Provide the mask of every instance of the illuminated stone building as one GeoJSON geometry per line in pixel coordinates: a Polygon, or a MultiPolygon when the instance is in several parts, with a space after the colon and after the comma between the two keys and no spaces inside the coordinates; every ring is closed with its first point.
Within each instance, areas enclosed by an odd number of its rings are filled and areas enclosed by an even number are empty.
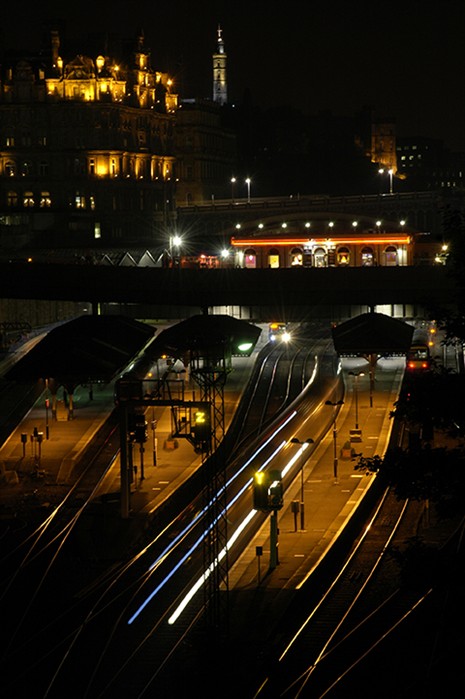
{"type": "Polygon", "coordinates": [[[321,268],[326,267],[346,267],[405,266],[413,264],[414,237],[402,231],[381,231],[365,230],[356,232],[348,231],[326,232],[322,226],[321,230],[314,230],[311,235],[296,231],[294,235],[288,232],[284,235],[274,234],[246,237],[233,237],[230,242],[234,252],[235,266],[249,269],[307,267],[321,268]]]}
{"type": "Polygon", "coordinates": [[[55,247],[112,246],[154,242],[171,223],[175,208],[174,197],[175,168],[174,145],[175,114],[178,100],[168,75],[153,69],[142,31],[137,36],[130,54],[117,58],[103,51],[95,56],[75,55],[67,58],[61,53],[60,36],[54,30],[49,49],[39,55],[7,56],[3,58],[0,79],[0,245],[3,249],[24,246],[55,247]]]}

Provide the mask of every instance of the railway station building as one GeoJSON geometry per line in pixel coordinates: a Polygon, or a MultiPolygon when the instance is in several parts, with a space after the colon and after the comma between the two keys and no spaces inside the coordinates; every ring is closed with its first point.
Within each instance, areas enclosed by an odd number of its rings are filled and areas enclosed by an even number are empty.
{"type": "Polygon", "coordinates": [[[380,232],[367,230],[361,232],[343,231],[327,234],[320,230],[311,235],[275,235],[244,237],[233,237],[230,242],[234,252],[236,266],[242,268],[273,268],[277,269],[299,267],[344,267],[407,266],[414,264],[414,247],[415,237],[411,234],[400,231],[380,232]]]}

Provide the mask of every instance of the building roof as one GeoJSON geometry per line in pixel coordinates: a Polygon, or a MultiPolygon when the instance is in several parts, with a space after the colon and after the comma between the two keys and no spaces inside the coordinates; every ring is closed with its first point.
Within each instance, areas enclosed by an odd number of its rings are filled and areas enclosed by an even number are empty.
{"type": "Polygon", "coordinates": [[[261,329],[254,325],[227,315],[203,315],[195,315],[161,332],[147,350],[149,354],[155,353],[159,355],[160,350],[173,356],[192,350],[199,351],[211,349],[218,346],[228,346],[233,356],[244,355],[250,355],[261,333],[261,329]],[[244,344],[251,345],[248,349],[240,350],[239,347],[244,344]]]}
{"type": "Polygon", "coordinates": [[[407,323],[383,314],[371,312],[359,315],[333,327],[332,334],[336,351],[339,356],[356,356],[374,354],[385,356],[400,356],[405,355],[411,343],[414,328],[407,323]]]}
{"type": "Polygon", "coordinates": [[[22,358],[6,373],[5,378],[18,381],[29,381],[39,379],[54,379],[58,384],[75,385],[96,381],[109,382],[140,352],[155,334],[155,330],[152,326],[121,316],[81,316],[52,330],[26,355],[22,358]]]}

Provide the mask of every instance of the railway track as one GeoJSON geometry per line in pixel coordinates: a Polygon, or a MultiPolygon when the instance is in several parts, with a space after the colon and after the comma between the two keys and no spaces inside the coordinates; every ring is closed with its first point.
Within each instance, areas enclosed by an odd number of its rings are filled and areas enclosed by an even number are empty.
{"type": "MultiPolygon", "coordinates": [[[[383,643],[388,644],[392,635],[425,605],[433,591],[433,577],[426,577],[414,586],[404,585],[398,553],[402,553],[417,534],[417,527],[423,505],[417,502],[400,501],[388,489],[372,517],[356,542],[344,565],[327,578],[317,597],[311,577],[301,588],[287,617],[277,634],[281,644],[273,648],[268,657],[268,669],[255,694],[256,699],[283,697],[291,699],[302,697],[317,699],[351,696],[348,687],[355,692],[357,688],[352,675],[363,668],[364,681],[378,682],[368,669],[371,653],[383,643]]],[[[377,696],[394,696],[383,692],[383,687],[373,689],[377,696]]]]}
{"type": "MultiPolygon", "coordinates": [[[[146,622],[143,630],[138,626],[140,637],[126,627],[126,618],[134,601],[154,573],[147,573],[150,564],[164,549],[156,537],[147,543],[146,550],[132,551],[125,561],[110,566],[111,561],[93,562],[87,555],[79,561],[82,551],[82,542],[92,538],[93,519],[87,516],[99,484],[116,454],[108,448],[117,425],[111,416],[99,435],[98,443],[91,445],[75,470],[77,478],[73,486],[13,550],[9,549],[4,557],[2,573],[2,606],[18,604],[18,591],[26,601],[3,629],[8,641],[4,646],[2,662],[2,682],[8,693],[17,682],[22,660],[26,656],[33,658],[18,685],[28,686],[35,675],[38,695],[46,697],[59,696],[69,680],[70,671],[83,696],[89,686],[89,696],[96,696],[101,679],[92,677],[97,663],[107,684],[117,673],[114,664],[119,655],[120,641],[124,637],[124,655],[118,659],[118,665],[130,686],[134,668],[141,664],[140,681],[150,684],[151,678],[180,643],[202,610],[202,604],[193,605],[181,630],[170,629],[164,621],[169,610],[183,590],[177,582],[164,592],[154,609],[155,617],[146,622]],[[151,658],[148,675],[144,679],[143,668],[148,669],[147,658],[151,658]]],[[[285,390],[280,389],[280,403],[267,412],[269,420],[298,395],[305,377],[304,360],[293,361],[299,380],[288,381],[285,390]]],[[[177,552],[174,546],[162,559],[165,567],[177,552]]],[[[273,400],[270,394],[268,399],[261,398],[257,404],[265,415],[267,403],[273,400]]],[[[241,425],[249,434],[250,424],[246,419],[241,425]]],[[[272,363],[279,364],[280,353],[275,353],[272,363]]],[[[301,357],[309,357],[309,350],[298,352],[301,357]]],[[[280,381],[289,369],[289,360],[280,381]]],[[[175,524],[172,515],[167,522],[175,524]]],[[[95,540],[94,554],[99,550],[95,540]]],[[[189,565],[184,567],[189,578],[189,565]]]]}

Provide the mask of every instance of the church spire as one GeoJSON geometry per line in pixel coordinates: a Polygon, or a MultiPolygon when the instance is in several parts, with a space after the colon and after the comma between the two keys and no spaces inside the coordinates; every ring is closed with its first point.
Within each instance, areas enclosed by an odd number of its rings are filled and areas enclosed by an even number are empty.
{"type": "Polygon", "coordinates": [[[227,55],[225,52],[225,48],[220,25],[218,25],[217,34],[217,52],[213,54],[213,101],[221,105],[227,104],[227,88],[226,71],[227,55]]]}

